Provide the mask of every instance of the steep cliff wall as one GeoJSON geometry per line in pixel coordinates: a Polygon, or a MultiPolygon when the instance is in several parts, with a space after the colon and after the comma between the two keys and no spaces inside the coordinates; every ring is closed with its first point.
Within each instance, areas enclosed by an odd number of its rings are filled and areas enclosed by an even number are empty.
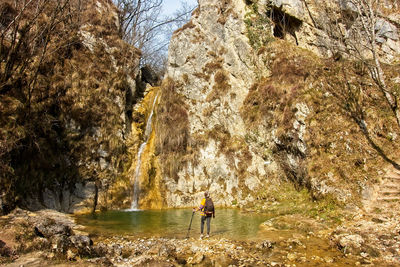
{"type": "MultiPolygon", "coordinates": [[[[359,11],[356,4],[363,1],[356,1],[354,2],[346,0],[330,1],[304,0],[261,0],[259,1],[249,1],[258,7],[258,13],[267,15],[271,22],[272,34],[277,38],[283,39],[291,43],[314,52],[315,54],[326,57],[334,56],[340,49],[341,45],[339,41],[341,37],[336,30],[340,28],[344,35],[350,34],[349,29],[353,26],[352,23],[356,24],[355,19],[356,15],[359,11]]],[[[376,39],[379,45],[379,52],[382,60],[389,62],[397,60],[400,50],[400,41],[398,33],[399,22],[398,3],[389,0],[387,1],[381,1],[372,7],[376,13],[375,16],[374,26],[376,33],[376,39]]],[[[357,40],[362,43],[362,37],[357,40]]]]}
{"type": "Polygon", "coordinates": [[[70,212],[88,211],[96,207],[111,207],[115,200],[117,207],[121,205],[120,198],[129,198],[131,181],[122,175],[124,166],[128,163],[127,140],[130,136],[133,105],[136,101],[137,90],[135,80],[139,71],[140,51],[124,42],[119,35],[117,10],[111,1],[49,1],[38,4],[40,9],[28,4],[23,10],[19,2],[17,9],[12,1],[5,1],[1,6],[1,12],[12,17],[20,12],[16,26],[7,27],[7,21],[2,20],[1,30],[6,32],[1,41],[1,73],[2,77],[1,98],[1,144],[2,152],[0,162],[7,169],[1,173],[0,193],[1,191],[0,212],[10,210],[17,204],[36,209],[44,207],[70,212]],[[6,73],[8,68],[13,68],[10,77],[6,73]],[[16,33],[19,39],[13,39],[13,33],[16,33]],[[19,32],[20,28],[25,29],[26,33],[19,32]],[[39,12],[36,18],[34,12],[39,12]],[[16,61],[6,61],[11,58],[16,61]],[[18,45],[19,40],[23,43],[18,45]]]}
{"type": "MultiPolygon", "coordinates": [[[[201,1],[199,7],[194,13],[191,21],[175,33],[169,48],[169,64],[167,74],[172,80],[176,94],[181,95],[186,107],[188,119],[187,131],[188,135],[187,145],[190,149],[191,157],[183,168],[179,169],[175,177],[166,176],[166,192],[168,205],[175,206],[184,206],[192,203],[202,191],[209,189],[218,204],[230,206],[239,200],[250,202],[254,199],[250,192],[256,192],[265,181],[267,171],[275,169],[274,164],[268,165],[263,158],[250,147],[246,140],[246,126],[240,114],[240,109],[248,92],[248,88],[254,81],[256,75],[253,70],[254,60],[251,47],[248,40],[244,20],[246,13],[245,3],[241,1],[201,1]]],[[[166,139],[175,137],[168,135],[166,139]]],[[[165,131],[161,126],[158,130],[165,131]]]]}
{"type": "MultiPolygon", "coordinates": [[[[399,148],[396,141],[398,130],[389,108],[382,98],[376,97],[380,91],[368,75],[363,65],[356,62],[334,57],[333,36],[321,25],[328,19],[319,9],[319,1],[231,1],[201,0],[189,23],[175,33],[170,44],[167,79],[161,90],[178,99],[180,104],[175,106],[163,97],[158,110],[157,145],[156,152],[161,161],[165,186],[165,200],[167,206],[182,206],[195,205],[204,190],[209,190],[216,204],[230,206],[261,205],[274,197],[269,192],[276,190],[283,181],[290,181],[298,188],[306,187],[315,198],[331,196],[338,201],[357,203],[362,195],[372,184],[377,182],[387,162],[379,156],[380,152],[373,146],[357,123],[356,111],[352,107],[361,105],[361,115],[369,127],[372,138],[389,158],[395,158],[399,148]],[[359,94],[365,95],[366,91],[354,89],[357,101],[348,98],[354,88],[361,88],[363,84],[368,84],[368,96],[360,100],[359,94]],[[345,83],[352,81],[349,89],[345,83]]],[[[397,36],[398,26],[394,21],[385,20],[391,31],[385,31],[379,50],[387,61],[396,62],[398,58],[398,46],[392,44],[399,41],[397,36]]],[[[384,65],[387,76],[395,88],[397,65],[384,65]]]]}

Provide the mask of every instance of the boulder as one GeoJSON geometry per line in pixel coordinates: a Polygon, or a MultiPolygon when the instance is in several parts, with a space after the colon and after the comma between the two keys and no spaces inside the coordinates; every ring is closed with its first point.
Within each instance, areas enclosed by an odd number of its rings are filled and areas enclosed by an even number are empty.
{"type": "Polygon", "coordinates": [[[43,221],[39,221],[34,227],[35,234],[41,237],[49,238],[56,235],[61,235],[70,236],[72,232],[72,228],[67,225],[62,224],[59,222],[54,221],[50,219],[45,218],[43,221]]]}
{"type": "Polygon", "coordinates": [[[94,251],[92,247],[93,243],[93,242],[88,236],[82,235],[74,235],[69,237],[70,243],[71,241],[72,246],[76,248],[80,256],[81,255],[89,255],[93,254],[92,252],[94,251]]]}
{"type": "Polygon", "coordinates": [[[93,249],[94,254],[99,257],[105,257],[108,253],[109,255],[109,249],[107,245],[101,242],[100,242],[94,246],[93,249]]]}
{"type": "Polygon", "coordinates": [[[398,41],[399,40],[399,36],[397,27],[384,19],[380,18],[375,22],[375,28],[377,41],[380,43],[384,43],[387,39],[392,39],[390,40],[398,41]]]}
{"type": "Polygon", "coordinates": [[[11,257],[15,255],[15,251],[8,246],[7,245],[4,241],[0,240],[0,256],[5,257],[11,257]]]}
{"type": "Polygon", "coordinates": [[[62,254],[64,255],[68,250],[68,249],[72,247],[72,245],[68,237],[69,236],[63,235],[55,235],[50,238],[51,243],[51,250],[55,253],[62,254]]]}
{"type": "Polygon", "coordinates": [[[71,261],[75,261],[77,258],[77,256],[73,251],[69,249],[67,252],[67,260],[71,261]]]}
{"type": "Polygon", "coordinates": [[[342,234],[336,237],[338,247],[345,253],[350,253],[354,254],[355,253],[359,253],[361,248],[364,243],[364,240],[360,235],[356,234],[342,234]]]}

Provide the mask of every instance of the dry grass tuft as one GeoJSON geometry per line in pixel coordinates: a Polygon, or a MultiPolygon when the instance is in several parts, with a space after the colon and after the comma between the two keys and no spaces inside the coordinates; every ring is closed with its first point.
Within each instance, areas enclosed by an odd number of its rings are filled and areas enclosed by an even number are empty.
{"type": "Polygon", "coordinates": [[[209,94],[206,99],[206,101],[210,102],[216,99],[219,99],[221,96],[226,95],[231,88],[231,85],[229,84],[229,80],[227,72],[223,70],[219,70],[214,76],[214,84],[213,89],[209,94]]]}
{"type": "Polygon", "coordinates": [[[293,116],[293,112],[292,105],[297,96],[299,87],[295,86],[289,87],[289,90],[282,88],[274,83],[271,79],[263,79],[263,80],[255,84],[251,87],[242,107],[242,116],[247,124],[253,127],[257,127],[257,125],[262,124],[267,127],[271,127],[277,123],[285,126],[284,129],[286,130],[291,127],[293,116]]]}
{"type": "Polygon", "coordinates": [[[220,56],[219,58],[215,58],[212,62],[205,63],[207,64],[202,68],[203,72],[209,75],[210,74],[214,73],[219,70],[222,69],[223,60],[220,56]]]}
{"type": "Polygon", "coordinates": [[[179,33],[184,31],[188,29],[191,29],[195,27],[195,25],[191,19],[190,21],[180,28],[175,31],[174,31],[173,35],[177,35],[179,33]]]}

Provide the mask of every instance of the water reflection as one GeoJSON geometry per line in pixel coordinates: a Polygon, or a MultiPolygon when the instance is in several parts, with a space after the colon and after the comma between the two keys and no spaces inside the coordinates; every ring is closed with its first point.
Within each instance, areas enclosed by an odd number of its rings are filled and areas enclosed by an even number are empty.
{"type": "MultiPolygon", "coordinates": [[[[151,210],[135,211],[110,211],[88,215],[77,216],[77,223],[87,226],[89,231],[105,235],[123,234],[126,235],[151,236],[158,236],[182,238],[186,236],[192,214],[191,209],[173,209],[158,211],[151,210]]],[[[265,215],[249,214],[242,213],[238,210],[232,209],[217,209],[216,218],[211,221],[211,235],[236,239],[252,239],[256,238],[261,223],[268,219],[265,215]]],[[[191,236],[197,236],[200,232],[200,216],[197,212],[193,219],[191,230],[190,232],[191,236]]]]}

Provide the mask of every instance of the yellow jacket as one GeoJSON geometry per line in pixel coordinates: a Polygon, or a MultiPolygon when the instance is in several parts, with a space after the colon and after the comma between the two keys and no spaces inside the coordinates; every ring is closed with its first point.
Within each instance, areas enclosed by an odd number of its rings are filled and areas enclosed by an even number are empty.
{"type": "Polygon", "coordinates": [[[201,216],[206,216],[206,213],[205,215],[204,211],[206,200],[207,199],[203,198],[200,204],[199,209],[201,212],[201,216]]]}
{"type": "MultiPolygon", "coordinates": [[[[201,211],[201,216],[207,216],[205,213],[204,208],[205,210],[206,198],[203,198],[198,209],[199,210],[201,211]]],[[[213,210],[213,214],[214,216],[214,212],[213,210]]]]}

